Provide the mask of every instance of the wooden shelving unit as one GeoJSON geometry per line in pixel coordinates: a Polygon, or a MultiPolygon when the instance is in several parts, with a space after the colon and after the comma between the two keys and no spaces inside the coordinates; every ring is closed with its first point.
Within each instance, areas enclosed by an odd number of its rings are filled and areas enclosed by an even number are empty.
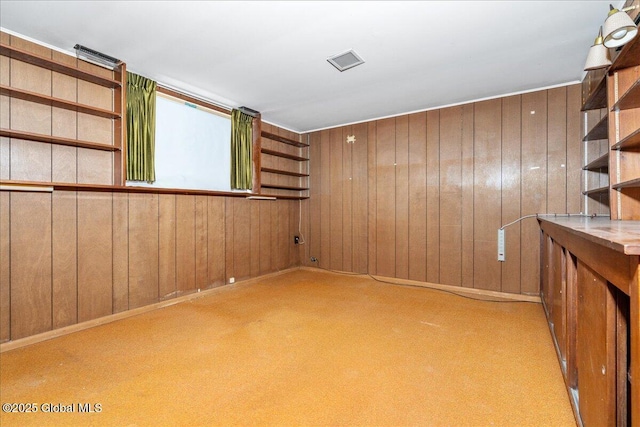
{"type": "Polygon", "coordinates": [[[603,187],[591,189],[584,191],[583,190],[583,194],[589,196],[608,195],[609,191],[609,187],[607,186],[603,187]]]}
{"type": "Polygon", "coordinates": [[[606,79],[603,77],[583,103],[582,111],[594,110],[595,109],[605,108],[607,104],[607,96],[606,79]]]}
{"type": "Polygon", "coordinates": [[[261,173],[266,174],[261,177],[261,188],[275,190],[278,195],[291,195],[299,199],[308,198],[308,181],[309,177],[308,168],[309,159],[307,155],[309,144],[268,132],[262,130],[261,135],[263,141],[268,142],[268,147],[261,147],[262,164],[261,173]]]}
{"type": "MultiPolygon", "coordinates": [[[[104,153],[110,153],[111,159],[101,156],[102,167],[109,168],[95,184],[103,185],[107,181],[115,185],[124,185],[124,167],[125,149],[123,145],[124,133],[123,113],[125,108],[124,93],[126,74],[126,67],[123,63],[113,71],[108,71],[92,64],[88,64],[73,58],[65,58],[52,53],[50,57],[28,51],[26,45],[14,46],[3,43],[0,46],[0,55],[11,59],[3,63],[3,72],[8,72],[14,66],[20,68],[29,67],[34,74],[51,80],[50,92],[42,92],[25,89],[24,81],[27,77],[22,78],[16,73],[10,84],[0,85],[0,94],[12,100],[19,100],[52,107],[48,112],[41,108],[32,110],[38,112],[38,116],[33,118],[25,116],[22,108],[10,109],[11,119],[3,124],[0,130],[0,136],[9,138],[10,144],[26,141],[62,146],[75,147],[85,150],[94,150],[104,153]],[[54,135],[53,129],[57,126],[52,126],[50,135],[38,123],[58,120],[54,108],[79,113],[71,118],[66,115],[63,135],[54,135]],[[62,79],[69,79],[58,91],[54,87],[54,83],[62,79]],[[96,105],[91,105],[74,101],[73,98],[91,101],[96,100],[96,105]],[[72,79],[88,83],[80,87],[71,83],[72,79]],[[101,107],[106,104],[112,106],[109,110],[101,107]],[[57,80],[50,72],[59,73],[57,80]],[[78,98],[80,91],[83,90],[83,98],[78,98]],[[69,138],[69,134],[78,136],[69,138]],[[61,88],[66,95],[61,95],[61,88]],[[85,125],[79,125],[84,120],[85,125]]],[[[44,152],[31,144],[23,150],[18,151],[22,157],[11,158],[11,162],[25,163],[30,162],[31,150],[34,154],[44,152]]],[[[91,183],[93,174],[88,174],[86,178],[75,177],[87,184],[91,183]]],[[[74,154],[78,159],[91,157],[84,154],[74,154]]],[[[84,170],[90,170],[90,165],[77,165],[84,170]]],[[[37,154],[43,162],[42,154],[37,154]]],[[[52,170],[52,179],[56,174],[52,170]]],[[[47,86],[43,85],[41,91],[47,86]]],[[[56,164],[52,158],[51,163],[56,164]]]]}
{"type": "Polygon", "coordinates": [[[612,150],[618,150],[622,149],[629,150],[636,150],[640,149],[640,129],[637,130],[628,135],[612,146],[612,150]]]}

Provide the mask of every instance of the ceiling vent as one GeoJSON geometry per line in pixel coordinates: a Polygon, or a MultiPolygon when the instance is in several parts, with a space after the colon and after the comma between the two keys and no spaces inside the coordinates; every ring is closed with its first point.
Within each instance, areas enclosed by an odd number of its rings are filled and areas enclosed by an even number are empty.
{"type": "Polygon", "coordinates": [[[349,50],[349,51],[333,56],[326,60],[333,65],[337,69],[341,72],[359,65],[365,63],[353,50],[349,50]]]}

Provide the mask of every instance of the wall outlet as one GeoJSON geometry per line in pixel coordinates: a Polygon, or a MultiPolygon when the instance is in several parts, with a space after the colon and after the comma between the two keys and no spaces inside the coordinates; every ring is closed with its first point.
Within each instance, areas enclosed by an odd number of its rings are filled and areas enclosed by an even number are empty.
{"type": "Polygon", "coordinates": [[[505,260],[505,230],[503,229],[498,229],[497,246],[497,257],[498,261],[504,262],[505,260]]]}
{"type": "Polygon", "coordinates": [[[235,279],[234,277],[230,277],[229,279],[229,283],[231,284],[235,283],[235,279]]]}
{"type": "Polygon", "coordinates": [[[298,245],[299,244],[300,240],[299,236],[294,236],[294,244],[298,245]]]}
{"type": "Polygon", "coordinates": [[[312,256],[310,259],[310,261],[315,263],[319,261],[318,260],[317,258],[312,256]]]}

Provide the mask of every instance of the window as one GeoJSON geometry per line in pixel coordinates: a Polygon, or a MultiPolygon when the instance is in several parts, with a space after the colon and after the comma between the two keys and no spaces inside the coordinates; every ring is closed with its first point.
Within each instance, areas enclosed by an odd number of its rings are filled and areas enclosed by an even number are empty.
{"type": "Polygon", "coordinates": [[[230,191],[230,157],[231,121],[229,115],[158,92],[156,100],[156,122],[155,159],[156,181],[152,184],[140,182],[127,182],[127,185],[161,188],[219,191],[230,191]]]}

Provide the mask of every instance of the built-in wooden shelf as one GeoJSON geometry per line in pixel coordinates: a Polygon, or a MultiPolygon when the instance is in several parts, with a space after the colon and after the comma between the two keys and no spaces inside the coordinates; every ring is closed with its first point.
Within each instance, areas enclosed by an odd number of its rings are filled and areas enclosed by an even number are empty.
{"type": "Polygon", "coordinates": [[[613,59],[613,63],[608,70],[609,74],[622,69],[640,65],[640,37],[635,37],[630,41],[620,50],[618,55],[613,59]]]}
{"type": "Polygon", "coordinates": [[[11,96],[11,97],[28,101],[79,112],[101,117],[113,119],[120,118],[121,115],[113,111],[99,108],[64,100],[41,94],[3,85],[0,85],[0,94],[11,96]]]}
{"type": "Polygon", "coordinates": [[[309,174],[293,172],[283,170],[268,168],[264,168],[264,167],[260,169],[263,172],[271,173],[275,174],[291,176],[298,177],[307,177],[310,175],[309,174]]]}
{"type": "Polygon", "coordinates": [[[607,185],[606,187],[602,187],[583,191],[583,194],[589,196],[593,196],[604,195],[608,196],[609,194],[609,188],[607,185]]]}
{"type": "Polygon", "coordinates": [[[268,149],[262,148],[261,151],[264,154],[266,154],[279,157],[293,160],[298,161],[308,161],[308,158],[303,157],[290,154],[268,149]]]}
{"type": "Polygon", "coordinates": [[[67,75],[97,84],[105,87],[112,88],[121,87],[121,82],[113,79],[107,78],[88,72],[52,59],[48,58],[11,46],[0,44],[0,55],[6,56],[20,61],[25,62],[67,75]]]}
{"type": "Polygon", "coordinates": [[[617,150],[640,150],[640,128],[637,129],[629,135],[621,139],[619,142],[612,146],[612,149],[617,150]]]}
{"type": "Polygon", "coordinates": [[[262,137],[290,145],[303,148],[304,147],[308,147],[309,145],[305,143],[294,140],[277,135],[264,131],[262,131],[261,134],[262,137]]]}
{"type": "Polygon", "coordinates": [[[640,178],[637,178],[632,180],[626,181],[619,183],[611,185],[613,189],[634,188],[640,188],[640,178]]]}
{"type": "Polygon", "coordinates": [[[299,191],[305,191],[310,189],[307,187],[303,187],[287,186],[275,184],[268,184],[262,183],[261,186],[263,188],[267,188],[284,190],[299,191]]]}
{"type": "Polygon", "coordinates": [[[582,111],[584,111],[602,108],[606,108],[607,106],[606,74],[604,75],[601,81],[596,87],[589,95],[587,99],[586,98],[582,107],[582,111]]]}
{"type": "Polygon", "coordinates": [[[591,129],[583,139],[583,141],[588,141],[606,139],[608,138],[608,113],[591,129]]]}
{"type": "Polygon", "coordinates": [[[279,199],[299,200],[310,198],[306,196],[271,195],[262,193],[258,194],[242,192],[231,192],[200,190],[179,189],[169,188],[159,188],[128,186],[121,186],[90,184],[51,182],[23,181],[13,180],[0,180],[1,191],[28,191],[28,187],[32,187],[34,192],[44,191],[41,189],[51,188],[55,191],[78,191],[101,192],[138,193],[163,194],[196,195],[203,195],[229,197],[246,198],[250,196],[256,196],[273,197],[279,199]],[[14,190],[10,187],[16,187],[14,190]]]}
{"type": "Polygon", "coordinates": [[[600,169],[608,169],[609,163],[608,165],[609,159],[609,151],[601,156],[584,166],[583,169],[584,170],[596,171],[600,169]]]}
{"type": "Polygon", "coordinates": [[[612,110],[616,111],[623,110],[631,109],[640,107],[640,78],[621,96],[617,102],[613,105],[612,110]]]}
{"type": "Polygon", "coordinates": [[[112,145],[61,137],[52,136],[28,132],[0,128],[0,136],[40,142],[43,142],[60,145],[71,146],[108,151],[120,151],[120,148],[112,145]]]}

